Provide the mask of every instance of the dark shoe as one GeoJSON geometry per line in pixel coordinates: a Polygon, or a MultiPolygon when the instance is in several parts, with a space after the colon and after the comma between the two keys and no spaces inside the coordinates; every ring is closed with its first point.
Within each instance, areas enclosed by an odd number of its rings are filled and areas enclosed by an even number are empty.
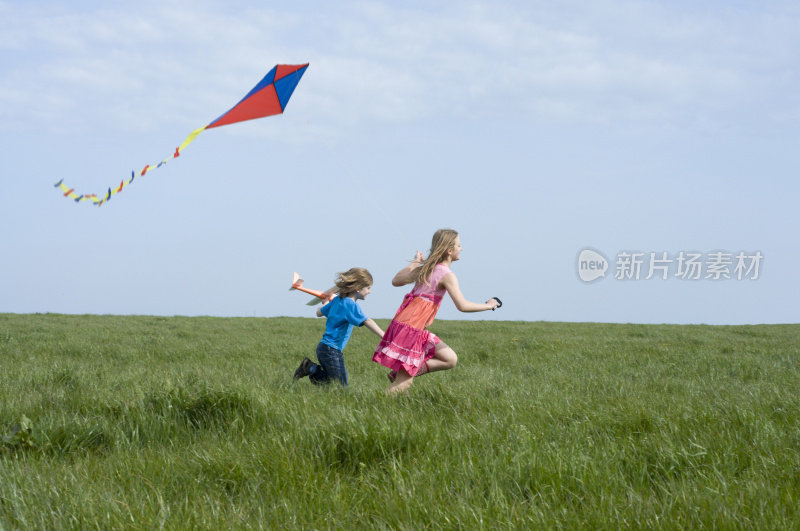
{"type": "Polygon", "coordinates": [[[299,366],[296,370],[294,374],[293,380],[298,380],[309,375],[311,367],[313,366],[313,362],[308,358],[304,358],[299,366]]]}

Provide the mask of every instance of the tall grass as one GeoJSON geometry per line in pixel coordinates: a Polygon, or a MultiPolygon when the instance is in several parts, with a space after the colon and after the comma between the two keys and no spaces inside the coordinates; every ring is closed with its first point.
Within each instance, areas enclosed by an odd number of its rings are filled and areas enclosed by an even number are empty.
{"type": "Polygon", "coordinates": [[[797,529],[800,519],[800,325],[729,327],[499,322],[436,322],[434,330],[460,354],[457,368],[418,378],[407,397],[385,397],[385,371],[370,360],[376,340],[366,331],[356,331],[345,352],[352,387],[315,388],[306,380],[291,384],[292,373],[303,356],[312,356],[323,327],[323,320],[129,317],[0,314],[0,528],[194,528],[421,529],[684,527],[797,529]]]}

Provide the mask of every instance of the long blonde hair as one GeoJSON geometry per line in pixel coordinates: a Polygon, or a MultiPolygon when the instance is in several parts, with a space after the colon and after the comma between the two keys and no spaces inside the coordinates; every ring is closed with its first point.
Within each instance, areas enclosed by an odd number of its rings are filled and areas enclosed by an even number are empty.
{"type": "Polygon", "coordinates": [[[345,297],[365,287],[373,285],[373,277],[367,269],[360,267],[355,267],[343,272],[337,273],[335,284],[338,293],[340,297],[345,297]]]}
{"type": "Polygon", "coordinates": [[[447,228],[437,230],[433,236],[430,251],[427,258],[423,263],[421,267],[418,268],[416,281],[421,284],[427,283],[435,267],[446,259],[450,250],[454,249],[458,232],[452,229],[447,228]]]}

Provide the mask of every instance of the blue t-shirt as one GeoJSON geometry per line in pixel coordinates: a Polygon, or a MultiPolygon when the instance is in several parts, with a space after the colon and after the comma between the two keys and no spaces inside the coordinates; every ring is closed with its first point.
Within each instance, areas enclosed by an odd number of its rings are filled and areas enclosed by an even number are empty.
{"type": "Polygon", "coordinates": [[[353,326],[360,326],[368,319],[354,300],[348,297],[341,297],[337,296],[327,304],[321,308],[321,314],[327,318],[326,329],[321,341],[326,344],[342,352],[352,333],[353,326]]]}

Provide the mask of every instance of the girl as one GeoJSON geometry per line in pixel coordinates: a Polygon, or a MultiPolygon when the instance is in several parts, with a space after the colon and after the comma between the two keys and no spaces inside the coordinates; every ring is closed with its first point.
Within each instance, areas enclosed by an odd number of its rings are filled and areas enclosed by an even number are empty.
{"type": "Polygon", "coordinates": [[[294,381],[307,376],[315,385],[337,381],[347,388],[348,380],[342,352],[350,337],[354,326],[365,326],[381,338],[385,334],[373,320],[366,317],[356,302],[364,299],[371,291],[373,278],[367,269],[357,267],[338,274],[335,284],[339,295],[316,311],[317,317],[327,317],[325,332],[316,350],[318,364],[313,363],[309,358],[304,358],[294,374],[294,381]]]}
{"type": "Polygon", "coordinates": [[[387,390],[388,394],[407,391],[415,377],[426,373],[454,368],[457,362],[457,354],[436,336],[428,331],[427,327],[432,323],[445,294],[449,294],[458,310],[462,312],[475,312],[496,309],[500,304],[499,299],[493,298],[482,304],[468,301],[460,291],[457,278],[450,270],[451,263],[458,260],[462,249],[458,233],[451,229],[440,229],[434,234],[429,255],[426,261],[419,250],[410,265],[398,272],[391,282],[395,286],[402,286],[414,282],[414,288],[406,296],[374,353],[373,360],[391,370],[388,376],[392,383],[387,390]]]}

